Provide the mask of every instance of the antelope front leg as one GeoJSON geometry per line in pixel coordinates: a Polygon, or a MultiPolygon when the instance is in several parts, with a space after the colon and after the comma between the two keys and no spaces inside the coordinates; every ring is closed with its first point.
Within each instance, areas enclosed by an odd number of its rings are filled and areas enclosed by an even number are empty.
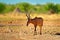
{"type": "Polygon", "coordinates": [[[42,35],[42,26],[40,26],[40,35],[42,35]]]}
{"type": "Polygon", "coordinates": [[[36,29],[36,25],[35,27],[34,31],[34,35],[37,35],[36,29]]]}

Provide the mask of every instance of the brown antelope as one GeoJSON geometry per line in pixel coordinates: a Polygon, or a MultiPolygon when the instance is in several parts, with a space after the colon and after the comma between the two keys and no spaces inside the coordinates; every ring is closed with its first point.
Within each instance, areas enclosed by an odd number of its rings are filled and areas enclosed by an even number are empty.
{"type": "Polygon", "coordinates": [[[28,15],[27,13],[26,15],[28,19],[27,23],[27,27],[31,22],[33,24],[35,29],[34,30],[34,35],[36,35],[37,34],[36,29],[38,25],[40,28],[40,36],[42,34],[42,30],[43,22],[43,18],[39,17],[40,18],[36,17],[33,19],[30,18],[30,14],[28,15]]]}

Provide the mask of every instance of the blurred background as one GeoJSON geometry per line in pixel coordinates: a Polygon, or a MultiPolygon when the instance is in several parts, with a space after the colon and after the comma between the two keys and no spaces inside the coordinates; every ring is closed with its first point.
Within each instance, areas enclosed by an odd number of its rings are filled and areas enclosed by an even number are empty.
{"type": "Polygon", "coordinates": [[[3,13],[1,14],[5,13],[12,12],[16,9],[19,9],[20,12],[25,12],[27,10],[27,11],[33,10],[32,11],[32,12],[37,13],[44,13],[44,14],[48,12],[59,14],[60,12],[60,1],[59,3],[60,0],[0,0],[0,14],[3,13]],[[25,8],[26,8],[26,10],[24,9],[25,8]],[[26,6],[27,7],[25,7],[25,6],[26,6]]]}

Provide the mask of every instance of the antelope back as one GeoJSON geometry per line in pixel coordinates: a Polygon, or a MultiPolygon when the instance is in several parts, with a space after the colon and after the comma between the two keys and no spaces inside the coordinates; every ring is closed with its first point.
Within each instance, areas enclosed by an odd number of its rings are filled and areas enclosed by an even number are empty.
{"type": "Polygon", "coordinates": [[[34,25],[38,26],[37,25],[43,26],[43,18],[39,17],[41,18],[35,17],[34,19],[30,19],[27,21],[29,25],[29,23],[35,24],[33,25],[36,26],[34,25]]]}
{"type": "Polygon", "coordinates": [[[44,26],[43,25],[43,18],[39,17],[40,18],[36,17],[35,16],[35,21],[36,25],[44,26]]]}

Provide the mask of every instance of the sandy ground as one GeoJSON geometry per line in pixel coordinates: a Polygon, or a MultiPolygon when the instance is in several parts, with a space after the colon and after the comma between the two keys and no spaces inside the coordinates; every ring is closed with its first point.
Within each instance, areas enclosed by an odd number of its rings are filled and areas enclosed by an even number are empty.
{"type": "Polygon", "coordinates": [[[34,35],[34,28],[32,24],[30,24],[27,28],[26,23],[25,21],[20,21],[25,23],[20,23],[20,26],[6,26],[0,27],[0,40],[60,40],[60,35],[55,35],[56,33],[60,33],[60,29],[59,25],[55,24],[57,25],[53,24],[50,20],[50,22],[46,21],[43,22],[45,22],[43,26],[42,33],[44,34],[40,35],[39,32],[40,30],[38,25],[37,30],[37,35],[34,35]],[[48,22],[48,26],[47,24],[48,22]],[[46,22],[47,22],[47,23],[46,24],[46,22]],[[52,24],[52,25],[51,26],[51,24],[52,24]],[[52,26],[53,26],[53,27],[52,28],[52,26]]]}
{"type": "Polygon", "coordinates": [[[58,35],[52,35],[48,34],[38,35],[40,34],[33,36],[35,35],[22,34],[24,33],[20,34],[22,33],[17,34],[19,33],[0,33],[0,40],[60,40],[60,36],[58,35]]]}
{"type": "MultiPolygon", "coordinates": [[[[20,28],[18,28],[19,29],[19,31],[17,30],[17,28],[16,29],[12,29],[13,31],[12,31],[11,30],[9,31],[9,29],[7,31],[6,28],[5,29],[6,31],[3,32],[0,32],[0,40],[60,40],[60,35],[56,35],[52,33],[51,35],[50,31],[48,32],[47,29],[45,29],[43,30],[43,34],[42,35],[39,34],[39,29],[37,28],[37,35],[34,35],[34,28],[33,27],[26,27],[25,25],[24,27],[20,27],[20,28]],[[45,32],[44,30],[46,30],[45,32]],[[16,30],[16,31],[15,30],[16,30]],[[18,31],[18,32],[17,32],[18,31]],[[46,32],[47,31],[47,32],[46,32]]],[[[11,28],[13,28],[11,27],[11,28]]],[[[52,29],[51,29],[52,30],[52,29]]]]}

